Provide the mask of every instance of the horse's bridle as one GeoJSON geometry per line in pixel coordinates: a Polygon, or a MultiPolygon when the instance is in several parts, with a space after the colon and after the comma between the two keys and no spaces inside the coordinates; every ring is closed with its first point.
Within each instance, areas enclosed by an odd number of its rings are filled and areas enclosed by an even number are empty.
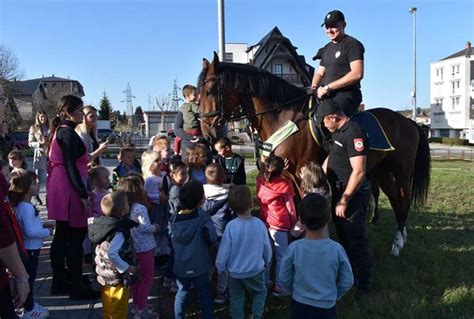
{"type": "MultiPolygon", "coordinates": [[[[218,128],[223,126],[227,123],[224,116],[223,97],[222,87],[219,75],[203,80],[203,85],[212,81],[215,81],[217,85],[217,107],[216,111],[204,113],[200,112],[200,120],[212,127],[218,128]],[[204,118],[216,117],[214,116],[218,116],[216,120],[212,124],[204,118]]],[[[207,96],[207,91],[206,94],[207,96]]]]}
{"type": "MultiPolygon", "coordinates": [[[[200,113],[200,120],[204,122],[211,127],[218,128],[224,126],[227,122],[224,116],[223,95],[223,88],[220,79],[221,79],[219,75],[208,78],[203,81],[203,85],[210,82],[215,81],[217,85],[217,109],[212,112],[200,113]],[[217,116],[216,120],[211,123],[204,118],[216,117],[217,116]]],[[[300,100],[305,96],[305,100],[302,105],[300,113],[303,113],[306,119],[307,116],[303,111],[306,104],[312,96],[305,94],[281,104],[275,106],[263,111],[252,114],[243,115],[237,116],[231,116],[231,121],[239,121],[245,119],[262,115],[281,108],[294,102],[300,100]]]]}

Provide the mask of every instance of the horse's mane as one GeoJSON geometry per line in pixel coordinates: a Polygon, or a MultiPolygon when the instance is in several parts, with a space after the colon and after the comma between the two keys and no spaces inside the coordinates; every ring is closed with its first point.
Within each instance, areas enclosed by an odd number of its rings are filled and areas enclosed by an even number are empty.
{"type": "MultiPolygon", "coordinates": [[[[271,103],[281,105],[282,107],[294,105],[294,103],[287,103],[305,97],[306,91],[302,88],[296,86],[289,83],[280,77],[266,71],[247,64],[231,63],[220,62],[217,69],[217,73],[221,78],[222,83],[231,88],[239,93],[251,96],[256,96],[271,103]]],[[[201,73],[198,80],[198,87],[203,84],[204,77],[208,69],[204,69],[201,73]]]]}

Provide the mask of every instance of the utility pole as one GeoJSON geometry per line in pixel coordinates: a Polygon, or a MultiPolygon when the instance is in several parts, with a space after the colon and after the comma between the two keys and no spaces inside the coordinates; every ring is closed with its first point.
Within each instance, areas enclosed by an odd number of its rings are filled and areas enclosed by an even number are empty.
{"type": "Polygon", "coordinates": [[[219,55],[219,59],[221,62],[225,62],[225,15],[224,4],[224,0],[217,0],[218,4],[218,29],[219,55]]]}
{"type": "Polygon", "coordinates": [[[413,7],[409,8],[409,13],[413,15],[413,85],[412,96],[413,112],[412,117],[415,122],[416,122],[417,107],[416,84],[416,31],[416,15],[417,9],[416,7],[413,7]]]}
{"type": "Polygon", "coordinates": [[[134,110],[132,100],[136,96],[133,96],[131,88],[129,83],[127,83],[127,87],[123,93],[125,93],[126,97],[124,101],[121,101],[126,103],[126,109],[129,113],[131,117],[131,125],[133,129],[135,127],[135,123],[134,118],[135,120],[134,110]]]}
{"type": "Polygon", "coordinates": [[[180,88],[177,84],[177,80],[175,79],[174,81],[172,94],[171,105],[171,110],[174,111],[178,111],[179,107],[179,102],[180,100],[178,90],[179,92],[180,88]]]}

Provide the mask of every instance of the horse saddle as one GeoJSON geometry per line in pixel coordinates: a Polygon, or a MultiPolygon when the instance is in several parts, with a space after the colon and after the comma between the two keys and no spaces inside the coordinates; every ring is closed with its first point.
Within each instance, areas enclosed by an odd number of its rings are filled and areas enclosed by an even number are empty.
{"type": "MultiPolygon", "coordinates": [[[[369,149],[379,151],[394,151],[395,149],[390,142],[383,128],[376,117],[369,111],[363,111],[352,116],[351,120],[357,122],[368,139],[369,141],[369,149]]],[[[322,131],[320,126],[321,122],[316,116],[316,111],[310,118],[310,127],[312,135],[316,142],[324,147],[327,136],[329,134],[325,128],[322,131]]]]}

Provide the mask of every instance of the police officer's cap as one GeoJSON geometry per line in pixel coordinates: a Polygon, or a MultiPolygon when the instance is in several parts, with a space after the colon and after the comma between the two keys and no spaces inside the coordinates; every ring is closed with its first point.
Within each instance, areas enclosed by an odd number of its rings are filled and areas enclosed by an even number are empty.
{"type": "Polygon", "coordinates": [[[342,112],[342,109],[339,103],[331,99],[327,99],[322,101],[317,110],[317,117],[321,119],[328,115],[340,112],[342,112]]]}
{"type": "Polygon", "coordinates": [[[345,19],[344,15],[341,11],[337,10],[333,10],[333,11],[328,12],[325,17],[323,24],[321,24],[321,27],[326,25],[327,26],[333,26],[337,25],[338,22],[345,22],[345,19]]]}

